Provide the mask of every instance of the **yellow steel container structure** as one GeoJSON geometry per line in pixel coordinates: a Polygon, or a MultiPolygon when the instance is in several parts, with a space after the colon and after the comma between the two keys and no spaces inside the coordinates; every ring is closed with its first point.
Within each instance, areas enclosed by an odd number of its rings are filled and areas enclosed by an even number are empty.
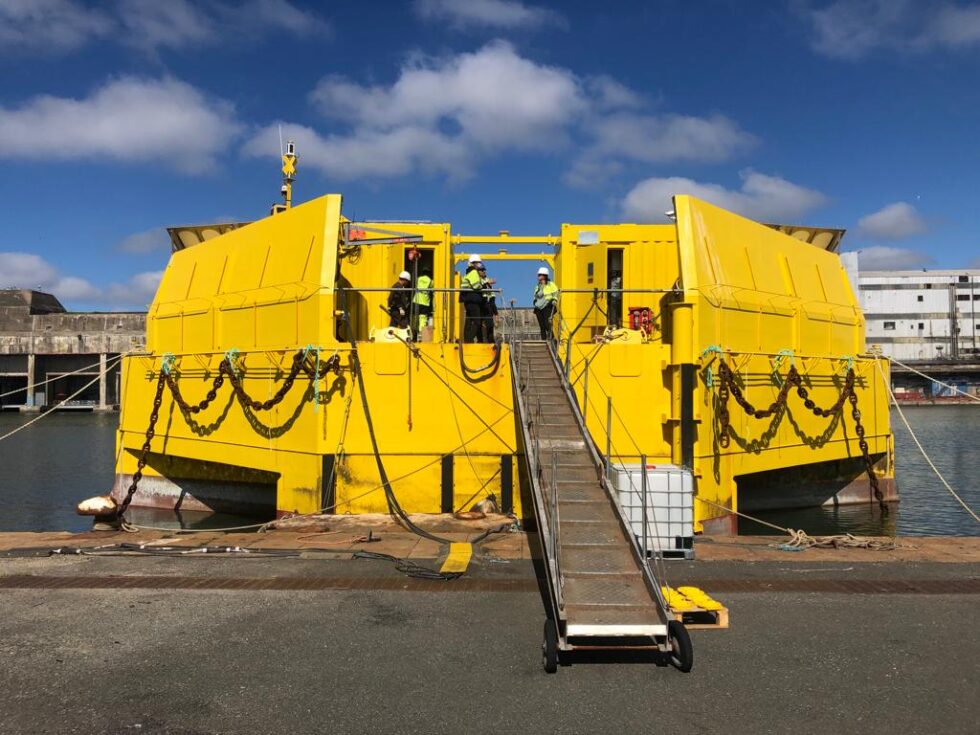
{"type": "MultiPolygon", "coordinates": [[[[509,237],[479,238],[454,235],[448,224],[348,222],[341,214],[341,196],[327,195],[238,228],[217,228],[199,244],[175,249],[148,315],[147,353],[125,357],[114,495],[123,496],[137,467],[160,371],[169,371],[189,405],[202,401],[227,358],[249,397],[261,403],[279,391],[298,350],[312,369],[328,364],[339,368],[316,380],[302,372],[283,400],[268,411],[244,404],[226,384],[207,409],[184,411],[167,390],[134,505],[286,513],[387,511],[375,447],[401,505],[409,512],[433,513],[459,510],[493,493],[504,509],[523,516],[521,464],[507,345],[462,344],[457,294],[455,264],[473,242],[507,243],[509,237]],[[383,306],[400,270],[431,269],[435,287],[431,339],[410,343],[407,331],[389,329],[383,306]],[[361,372],[354,372],[349,337],[356,339],[361,372]],[[357,380],[363,381],[370,415],[362,409],[357,380]]],[[[731,404],[731,445],[719,447],[716,368],[723,356],[755,406],[769,405],[792,360],[819,406],[834,403],[850,363],[858,373],[858,397],[872,457],[886,489],[892,488],[887,393],[873,358],[864,357],[863,316],[835,253],[686,196],[678,196],[675,225],[563,225],[560,237],[525,239],[554,248],[549,257],[561,290],[558,357],[566,364],[586,423],[601,452],[609,442],[613,461],[687,464],[696,472],[698,529],[724,530],[744,493],[794,504],[850,499],[847,489],[862,486],[859,450],[847,415],[818,419],[791,396],[788,407],[766,422],[749,418],[731,404]],[[651,320],[641,329],[610,329],[609,270],[615,266],[622,278],[621,319],[632,305],[650,308],[651,320]],[[799,477],[811,484],[801,501],[799,477]]]]}

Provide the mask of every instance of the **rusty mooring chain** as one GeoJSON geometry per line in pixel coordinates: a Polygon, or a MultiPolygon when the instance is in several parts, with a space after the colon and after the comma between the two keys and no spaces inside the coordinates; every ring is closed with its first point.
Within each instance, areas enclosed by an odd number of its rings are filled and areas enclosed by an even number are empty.
{"type": "Polygon", "coordinates": [[[740,387],[735,382],[733,372],[724,360],[720,360],[718,368],[719,385],[718,394],[719,403],[718,410],[720,430],[719,435],[719,445],[723,448],[730,446],[730,414],[728,408],[728,400],[731,395],[749,416],[759,419],[770,417],[786,404],[789,391],[793,386],[808,410],[821,417],[831,417],[840,411],[846,401],[850,402],[857,436],[870,486],[883,514],[888,514],[888,509],[871,460],[855,389],[856,374],[852,366],[846,373],[844,386],[834,404],[829,408],[820,408],[811,398],[795,366],[791,366],[775,400],[766,409],[758,409],[745,398],[740,387]]]}
{"type": "Polygon", "coordinates": [[[166,371],[161,370],[157,383],[149,423],[145,433],[145,437],[137,463],[137,468],[132,477],[130,485],[122,502],[116,510],[116,519],[121,522],[125,513],[129,506],[141,480],[151,446],[151,442],[155,435],[155,428],[159,415],[159,411],[162,401],[162,395],[167,375],[166,371]]]}
{"type": "Polygon", "coordinates": [[[165,359],[159,373],[149,422],[135,471],[125,497],[116,511],[116,520],[122,520],[140,483],[155,434],[155,427],[158,420],[164,386],[169,388],[175,401],[182,412],[195,414],[207,408],[215,399],[227,376],[239,401],[253,410],[269,410],[282,401],[289,392],[300,372],[304,372],[311,380],[322,379],[331,371],[340,374],[340,356],[335,354],[320,364],[310,361],[308,349],[301,349],[294,355],[291,367],[283,384],[272,397],[265,401],[257,401],[248,395],[230,356],[226,356],[220,364],[218,373],[204,399],[193,405],[182,396],[176,374],[165,359]]]}

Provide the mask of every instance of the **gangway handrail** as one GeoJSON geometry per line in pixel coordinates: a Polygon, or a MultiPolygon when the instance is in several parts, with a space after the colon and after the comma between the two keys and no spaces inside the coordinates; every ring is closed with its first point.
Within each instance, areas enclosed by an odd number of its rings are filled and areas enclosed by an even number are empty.
{"type": "MultiPolygon", "coordinates": [[[[646,586],[651,597],[655,602],[659,616],[665,624],[670,618],[670,609],[661,587],[661,582],[651,566],[650,561],[632,530],[617,496],[610,484],[607,474],[603,471],[607,466],[588,429],[570,384],[559,363],[554,343],[548,342],[547,347],[573,416],[579,427],[589,453],[597,470],[597,480],[613,505],[622,530],[629,543],[642,574],[646,586]]],[[[549,528],[545,539],[547,549],[553,542],[549,528]]],[[[553,571],[556,577],[558,573],[558,563],[553,570],[549,568],[549,572],[553,571]]],[[[661,570],[661,575],[666,583],[665,570],[661,570]]],[[[518,401],[524,400],[518,391],[518,401]]],[[[510,355],[515,360],[513,350],[510,355]]],[[[529,468],[535,465],[529,462],[529,468]]],[[[537,457],[534,462],[540,462],[537,457]]],[[[663,565],[663,559],[658,560],[663,565]]]]}
{"type": "MultiPolygon", "coordinates": [[[[539,488],[543,482],[543,466],[541,460],[540,428],[541,409],[540,398],[536,396],[532,386],[533,374],[529,366],[523,363],[523,349],[519,341],[518,348],[510,350],[511,369],[518,381],[515,396],[518,412],[521,417],[521,431],[524,438],[528,470],[532,485],[539,488]],[[529,388],[535,397],[533,405],[525,396],[529,388]],[[529,430],[532,425],[535,431],[529,430]]],[[[545,560],[545,568],[555,594],[553,611],[555,619],[564,619],[563,583],[560,571],[560,551],[557,543],[556,522],[557,510],[550,507],[545,498],[539,498],[540,492],[534,492],[537,515],[540,525],[538,531],[549,558],[545,560]]],[[[556,493],[551,491],[551,498],[556,499],[556,493]]],[[[555,483],[553,471],[550,482],[555,483]]],[[[553,449],[552,458],[556,460],[553,449]]]]}
{"type": "MultiPolygon", "coordinates": [[[[573,415],[581,428],[588,448],[597,467],[603,467],[606,471],[601,473],[599,481],[615,508],[622,528],[630,542],[641,568],[646,583],[651,594],[657,601],[661,617],[666,621],[670,608],[661,588],[661,582],[650,566],[650,560],[639,544],[635,535],[626,519],[626,515],[617,495],[610,483],[610,468],[611,458],[607,457],[604,461],[588,429],[586,419],[579,408],[577,399],[567,376],[561,368],[554,343],[549,343],[548,347],[556,366],[562,386],[570,403],[573,415]]],[[[654,554],[654,561],[659,561],[660,573],[666,585],[666,569],[663,558],[654,554]]],[[[625,423],[617,414],[634,446],[639,447],[625,423]]],[[[611,444],[611,425],[607,429],[607,441],[611,444]]],[[[600,390],[608,396],[600,384],[600,390]]],[[[645,481],[645,462],[643,473],[645,481]]],[[[630,477],[631,487],[634,480],[630,477]]]]}

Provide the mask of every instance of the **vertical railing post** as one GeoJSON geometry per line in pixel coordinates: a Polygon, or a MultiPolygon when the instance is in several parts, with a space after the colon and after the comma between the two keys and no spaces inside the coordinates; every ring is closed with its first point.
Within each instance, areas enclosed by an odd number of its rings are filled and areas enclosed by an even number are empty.
{"type": "Polygon", "coordinates": [[[606,477],[607,483],[611,482],[611,474],[612,470],[611,465],[611,433],[612,411],[613,405],[612,398],[610,395],[607,399],[607,410],[606,431],[607,435],[606,446],[606,477]]]}
{"type": "Polygon", "coordinates": [[[589,360],[585,359],[584,366],[585,372],[583,380],[583,416],[586,420],[587,425],[588,409],[588,388],[590,367],[589,360]]]}
{"type": "Polygon", "coordinates": [[[648,489],[646,466],[646,454],[640,456],[641,466],[641,492],[642,522],[641,526],[642,538],[642,545],[644,564],[647,564],[648,552],[647,508],[647,487],[648,489]]]}

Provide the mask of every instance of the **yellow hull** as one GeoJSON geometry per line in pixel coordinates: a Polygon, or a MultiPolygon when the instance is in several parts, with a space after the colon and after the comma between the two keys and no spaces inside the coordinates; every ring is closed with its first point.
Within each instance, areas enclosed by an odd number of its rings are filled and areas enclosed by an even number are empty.
{"type": "MultiPolygon", "coordinates": [[[[125,358],[115,494],[120,498],[137,466],[160,370],[171,370],[187,403],[200,402],[228,357],[249,396],[262,403],[280,389],[297,350],[304,350],[309,365],[336,360],[340,369],[314,380],[302,372],[283,401],[266,412],[242,405],[227,382],[206,410],[183,412],[166,389],[142,484],[133,502],[140,505],[225,508],[236,503],[271,513],[368,513],[388,510],[375,447],[399,502],[407,512],[436,513],[465,509],[492,493],[504,509],[523,517],[521,458],[507,344],[496,357],[492,345],[463,344],[464,371],[460,358],[461,310],[453,293],[436,294],[431,342],[408,344],[380,310],[409,250],[424,251],[437,287],[456,287],[457,247],[477,238],[460,238],[445,224],[395,223],[376,226],[414,236],[371,245],[340,215],[340,196],[329,195],[174,253],[148,317],[147,353],[125,358]],[[355,337],[362,370],[355,376],[348,331],[355,337]],[[363,410],[358,379],[362,380],[370,411],[363,410]]],[[[800,467],[811,478],[815,467],[832,468],[828,489],[845,486],[852,461],[861,460],[849,404],[833,418],[816,417],[791,390],[786,408],[769,419],[754,419],[730,401],[730,444],[722,447],[717,373],[721,359],[733,369],[745,395],[757,407],[769,406],[790,366],[795,365],[817,406],[831,406],[841,391],[848,366],[856,369],[858,401],[870,453],[885,489],[892,489],[891,438],[885,384],[888,362],[864,354],[864,320],[836,254],[688,197],[676,197],[676,225],[565,225],[549,256],[562,294],[558,350],[596,446],[616,463],[670,463],[691,466],[696,477],[696,528],[718,531],[766,473],[800,467]],[[650,321],[640,329],[608,330],[608,312],[618,306],[622,320],[631,306],[649,307],[650,321]],[[621,263],[624,292],[618,305],[604,292],[611,249],[621,263]]],[[[790,476],[785,504],[794,505],[790,476]]]]}

